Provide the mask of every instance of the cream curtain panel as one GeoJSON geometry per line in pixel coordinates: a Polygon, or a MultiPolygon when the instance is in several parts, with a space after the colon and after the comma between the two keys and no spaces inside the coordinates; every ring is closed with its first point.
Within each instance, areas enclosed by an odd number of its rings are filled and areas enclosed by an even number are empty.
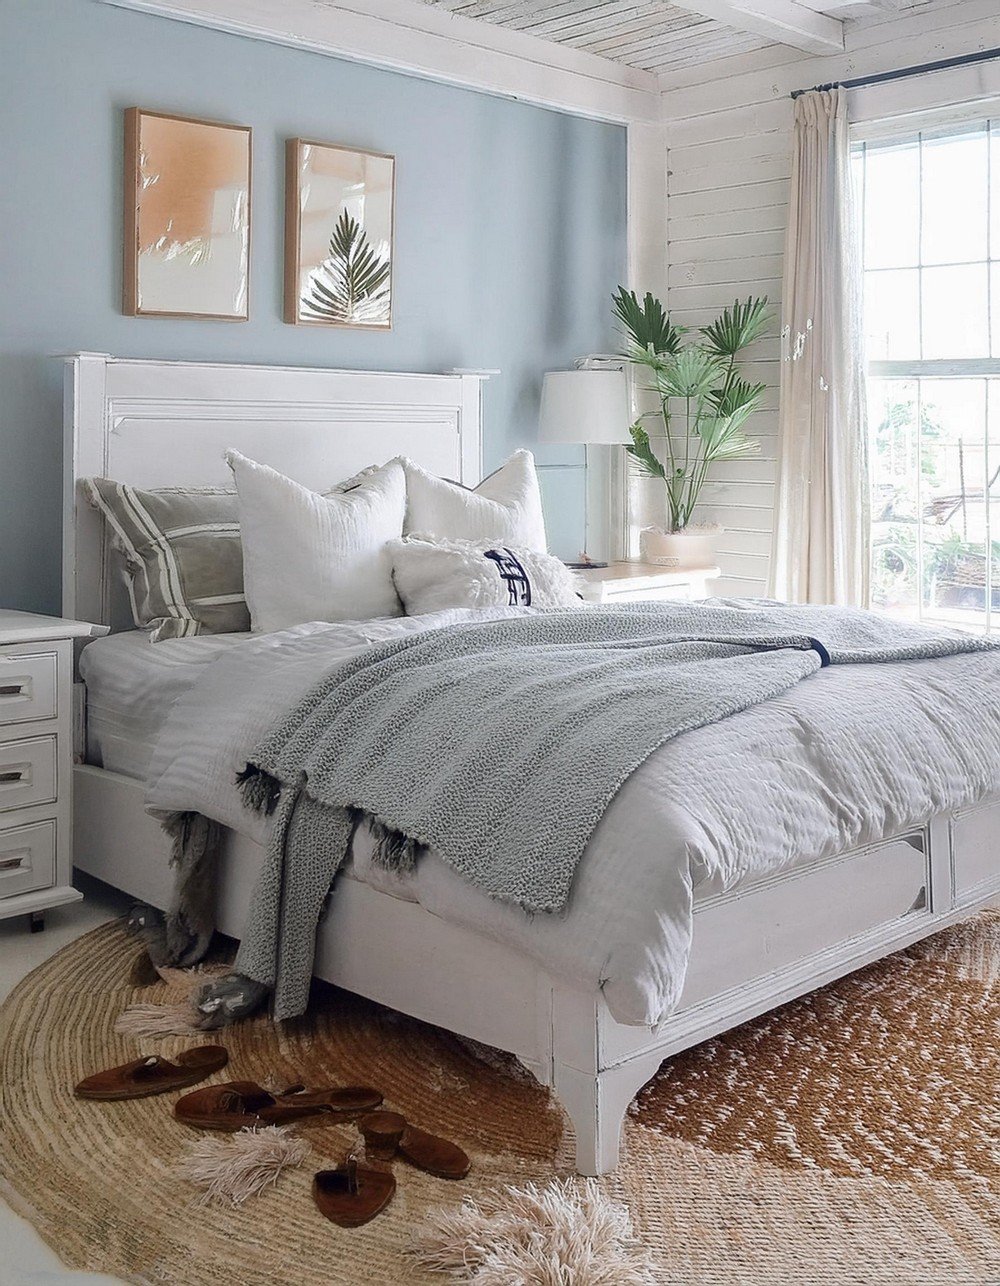
{"type": "Polygon", "coordinates": [[[863,338],[861,322],[860,274],[853,206],[846,90],[804,93],[795,100],[794,149],[784,267],[779,429],[781,452],[775,532],[771,564],[771,594],[795,602],[865,606],[868,600],[869,520],[863,338]]]}

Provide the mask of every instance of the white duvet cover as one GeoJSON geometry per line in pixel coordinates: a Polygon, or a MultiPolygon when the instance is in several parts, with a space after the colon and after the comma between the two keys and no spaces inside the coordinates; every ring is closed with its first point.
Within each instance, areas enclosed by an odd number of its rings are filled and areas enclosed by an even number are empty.
{"type": "MultiPolygon", "coordinates": [[[[366,834],[356,839],[352,875],[411,897],[433,913],[524,951],[554,975],[582,988],[602,987],[611,1012],[623,1024],[656,1024],[676,1005],[683,987],[695,884],[726,888],[751,875],[825,856],[882,838],[1000,790],[1000,652],[985,652],[932,661],[827,667],[781,696],[720,722],[682,735],[655,752],[622,788],[593,834],[564,913],[534,916],[491,900],[430,853],[405,880],[372,867],[366,834]]],[[[147,805],[154,810],[194,809],[261,841],[268,823],[244,807],[234,783],[256,743],[276,718],[311,687],[329,664],[397,634],[520,610],[500,609],[487,612],[460,611],[358,624],[313,624],[236,642],[222,649],[174,701],[148,768],[147,805]]]]}

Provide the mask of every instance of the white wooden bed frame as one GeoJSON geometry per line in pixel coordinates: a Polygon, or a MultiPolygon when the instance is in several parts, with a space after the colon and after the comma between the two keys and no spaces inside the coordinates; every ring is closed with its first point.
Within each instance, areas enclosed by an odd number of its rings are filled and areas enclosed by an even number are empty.
{"type": "MultiPolygon", "coordinates": [[[[667,1057],[966,917],[1000,893],[995,837],[1000,829],[1000,796],[952,816],[938,816],[909,833],[696,900],[692,955],[679,1008],[654,1030],[615,1022],[599,991],[575,989],[508,947],[443,921],[420,907],[347,879],[341,881],[317,940],[316,972],[322,978],[411,1015],[517,1055],[559,1097],[575,1128],[577,1167],[582,1174],[602,1174],[616,1167],[622,1118],[631,1099],[667,1057]]],[[[471,375],[412,375],[114,359],[97,353],[66,358],[64,615],[119,627],[131,625],[116,598],[103,525],[86,503],[77,503],[78,478],[100,474],[143,487],[228,483],[222,451],[233,446],[319,488],[374,462],[402,452],[438,473],[472,483],[480,477],[480,379],[471,375]]],[[[75,771],[75,863],[89,874],[164,909],[170,900],[169,844],[144,810],[142,782],[82,764],[75,771]]],[[[239,938],[262,849],[236,832],[227,832],[219,884],[218,927],[239,938]]]]}

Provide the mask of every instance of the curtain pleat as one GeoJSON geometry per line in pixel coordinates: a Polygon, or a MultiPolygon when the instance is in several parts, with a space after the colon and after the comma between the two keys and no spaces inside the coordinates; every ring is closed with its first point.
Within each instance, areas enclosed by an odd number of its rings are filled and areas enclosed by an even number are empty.
{"type": "Polygon", "coordinates": [[[784,267],[779,428],[781,452],[771,569],[771,594],[795,602],[866,606],[869,592],[869,517],[866,404],[857,225],[854,216],[846,91],[838,90],[806,92],[795,100],[794,149],[784,267]]]}

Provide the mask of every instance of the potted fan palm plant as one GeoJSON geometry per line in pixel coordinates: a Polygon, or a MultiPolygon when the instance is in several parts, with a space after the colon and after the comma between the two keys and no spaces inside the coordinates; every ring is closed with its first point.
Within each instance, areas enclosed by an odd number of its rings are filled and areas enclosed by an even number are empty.
{"type": "Polygon", "coordinates": [[[745,434],[744,425],[759,406],[766,385],[749,383],[738,371],[739,353],[762,336],[771,321],[766,298],[748,298],[725,309],[717,320],[699,330],[694,340],[685,342],[686,328],[674,324],[658,299],[647,293],[641,304],[635,292],[619,287],[613,306],[627,341],[623,356],[639,378],[637,388],[652,395],[656,403],[630,426],[631,445],[625,447],[641,475],[663,481],[665,492],[665,523],[640,532],[642,559],[673,568],[703,567],[714,562],[714,541],[721,528],[696,524],[693,517],[711,468],[717,462],[737,460],[758,453],[760,444],[745,434]]]}

